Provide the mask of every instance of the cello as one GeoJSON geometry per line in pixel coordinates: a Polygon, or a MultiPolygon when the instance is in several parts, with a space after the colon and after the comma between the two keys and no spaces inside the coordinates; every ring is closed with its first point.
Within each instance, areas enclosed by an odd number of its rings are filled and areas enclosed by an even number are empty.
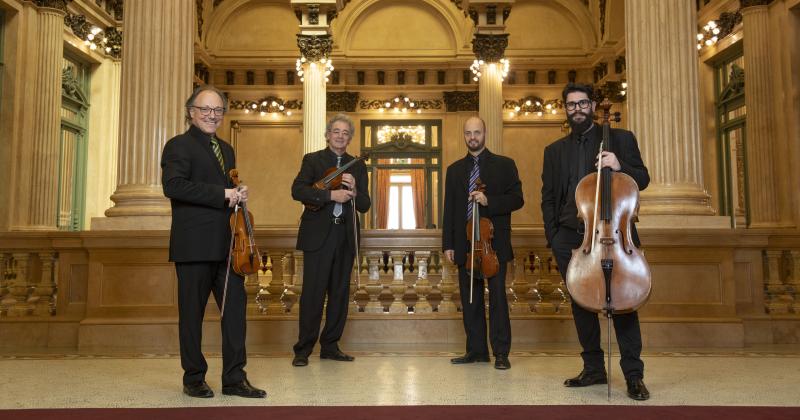
{"type": "MultiPolygon", "coordinates": [[[[579,217],[585,225],[584,237],[581,245],[573,251],[566,275],[566,286],[573,300],[586,310],[605,314],[608,320],[608,371],[610,375],[611,343],[610,333],[612,315],[636,311],[648,300],[651,289],[651,276],[650,269],[642,251],[633,243],[631,231],[634,222],[638,221],[639,201],[639,187],[631,176],[601,167],[601,153],[598,153],[597,172],[585,176],[576,186],[575,199],[579,217]]],[[[606,98],[599,106],[603,111],[601,152],[610,150],[610,103],[606,98]]],[[[620,121],[617,112],[612,119],[620,121]]],[[[610,384],[607,392],[610,399],[610,384]]]]}
{"type": "MultiPolygon", "coordinates": [[[[231,268],[239,275],[244,276],[256,273],[260,269],[262,258],[258,248],[255,242],[253,227],[254,223],[252,213],[247,210],[246,202],[236,203],[234,211],[231,215],[229,221],[231,229],[231,242],[229,248],[228,262],[227,267],[221,309],[221,317],[224,316],[224,311],[226,299],[228,280],[231,268]]],[[[238,169],[230,169],[229,176],[234,186],[238,189],[241,185],[238,175],[238,169]]]]}
{"type": "MultiPolygon", "coordinates": [[[[470,251],[467,255],[467,260],[465,266],[470,272],[470,304],[473,300],[473,288],[475,271],[472,267],[479,267],[484,279],[488,279],[497,275],[499,268],[499,261],[497,256],[491,245],[494,234],[494,228],[490,219],[486,217],[479,217],[479,207],[477,201],[473,199],[472,204],[472,216],[466,227],[467,235],[467,239],[470,243],[470,251]]],[[[476,187],[475,191],[485,192],[485,183],[484,185],[479,178],[476,181],[476,187]]]]}

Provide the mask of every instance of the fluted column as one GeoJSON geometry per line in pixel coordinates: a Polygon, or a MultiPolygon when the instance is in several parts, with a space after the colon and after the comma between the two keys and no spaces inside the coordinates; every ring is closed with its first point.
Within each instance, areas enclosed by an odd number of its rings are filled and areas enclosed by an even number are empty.
{"type": "Polygon", "coordinates": [[[780,225],[780,207],[778,198],[779,194],[776,173],[775,140],[776,142],[773,100],[775,95],[771,86],[774,73],[771,68],[769,39],[771,30],[768,13],[768,4],[770,0],[741,1],[743,26],[745,86],[745,103],[747,111],[746,138],[746,151],[748,171],[747,177],[749,198],[750,227],[774,227],[780,225]]]}
{"type": "Polygon", "coordinates": [[[326,86],[325,65],[318,61],[306,61],[303,65],[303,140],[304,144],[303,153],[308,153],[322,149],[326,147],[325,133],[326,123],[326,86]]]}
{"type": "Polygon", "coordinates": [[[479,114],[486,124],[486,147],[491,151],[495,153],[502,153],[502,144],[503,122],[502,114],[503,100],[503,92],[502,85],[503,81],[502,68],[502,64],[493,62],[482,65],[482,74],[479,80],[479,114]]]}
{"type": "Polygon", "coordinates": [[[326,87],[330,56],[333,42],[330,33],[330,22],[336,16],[337,8],[337,0],[291,0],[291,4],[300,18],[299,32],[297,36],[297,43],[301,56],[299,66],[302,70],[301,79],[303,83],[303,153],[310,153],[326,147],[325,133],[326,117],[326,100],[327,92],[326,87]]]}
{"type": "Polygon", "coordinates": [[[63,1],[38,2],[38,28],[36,36],[36,81],[33,94],[35,98],[34,121],[30,134],[32,143],[32,164],[29,182],[31,195],[27,221],[21,228],[25,230],[56,230],[58,218],[59,163],[61,91],[63,51],[63,30],[66,6],[63,1]]]}
{"type": "Polygon", "coordinates": [[[698,92],[695,3],[691,0],[625,0],[626,55],[629,89],[628,100],[631,129],[638,138],[644,162],[650,171],[651,184],[641,195],[641,214],[646,215],[662,215],[681,216],[681,223],[690,215],[714,215],[709,196],[703,187],[701,144],[699,133],[698,92]]]}
{"type": "Polygon", "coordinates": [[[507,70],[507,62],[503,56],[508,43],[508,34],[504,33],[506,20],[509,16],[513,0],[472,0],[470,4],[470,13],[475,24],[475,34],[473,40],[473,49],[477,62],[479,90],[479,114],[486,124],[486,147],[494,153],[502,153],[503,136],[503,88],[502,84],[507,70]]]}
{"type": "Polygon", "coordinates": [[[92,229],[153,229],[168,228],[170,210],[168,201],[163,194],[160,178],[160,158],[163,147],[168,139],[186,130],[184,104],[192,89],[194,16],[195,4],[190,0],[127,0],[125,4],[123,51],[121,82],[121,102],[117,189],[111,198],[116,205],[105,212],[108,219],[97,218],[93,220],[92,229]]]}

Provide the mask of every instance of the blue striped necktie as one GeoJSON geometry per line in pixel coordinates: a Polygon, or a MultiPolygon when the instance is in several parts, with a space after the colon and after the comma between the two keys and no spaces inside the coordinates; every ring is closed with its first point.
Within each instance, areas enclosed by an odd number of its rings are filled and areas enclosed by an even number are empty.
{"type": "MultiPolygon", "coordinates": [[[[480,176],[479,160],[477,156],[473,156],[474,163],[469,177],[469,185],[468,194],[472,192],[477,189],[477,180],[480,176]]],[[[473,205],[471,201],[468,201],[467,206],[467,218],[468,220],[472,218],[472,213],[473,205]]]]}
{"type": "MultiPolygon", "coordinates": [[[[333,210],[333,216],[336,217],[342,216],[341,215],[343,211],[343,207],[341,203],[336,203],[333,210]]],[[[342,156],[337,156],[337,162],[336,166],[338,169],[341,165],[341,162],[342,156]]]]}

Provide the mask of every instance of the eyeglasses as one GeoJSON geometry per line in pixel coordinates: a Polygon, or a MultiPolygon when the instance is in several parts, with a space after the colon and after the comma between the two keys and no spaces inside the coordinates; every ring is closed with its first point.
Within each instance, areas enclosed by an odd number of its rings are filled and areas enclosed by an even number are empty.
{"type": "Polygon", "coordinates": [[[576,102],[567,102],[563,105],[565,105],[566,110],[571,111],[575,110],[577,106],[581,109],[586,109],[590,106],[591,102],[589,99],[582,99],[576,102]]]}
{"type": "Polygon", "coordinates": [[[192,106],[192,108],[194,108],[198,110],[202,116],[208,116],[213,112],[215,116],[221,116],[226,112],[225,108],[219,107],[220,108],[200,107],[192,106]]]}

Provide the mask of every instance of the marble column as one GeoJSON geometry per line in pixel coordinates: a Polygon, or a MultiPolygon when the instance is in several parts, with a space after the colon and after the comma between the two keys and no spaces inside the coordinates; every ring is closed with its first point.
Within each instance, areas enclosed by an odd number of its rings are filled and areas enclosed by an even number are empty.
{"type": "Polygon", "coordinates": [[[120,130],[118,154],[118,178],[116,191],[111,198],[116,204],[105,212],[106,218],[92,219],[92,229],[104,230],[123,229],[168,229],[170,209],[168,200],[164,197],[161,182],[160,156],[167,139],[186,131],[184,102],[192,90],[194,22],[195,4],[190,0],[127,0],[125,4],[124,35],[122,52],[120,130]]]}
{"type": "Polygon", "coordinates": [[[503,120],[502,115],[503,107],[503,90],[502,86],[503,80],[503,65],[498,62],[492,62],[481,65],[481,76],[479,80],[479,114],[486,124],[486,147],[494,153],[502,154],[502,150],[503,120]]]}
{"type": "Polygon", "coordinates": [[[36,36],[36,74],[33,95],[35,99],[33,111],[33,123],[30,133],[32,145],[31,176],[26,182],[30,187],[30,205],[26,220],[20,228],[24,230],[57,230],[58,208],[60,136],[61,95],[64,19],[66,7],[65,2],[64,1],[38,2],[38,28],[36,36]]]}
{"type": "Polygon", "coordinates": [[[665,225],[683,226],[694,221],[700,226],[725,226],[725,220],[705,220],[691,216],[706,216],[715,214],[710,205],[710,198],[703,185],[701,149],[699,126],[695,3],[691,0],[661,0],[657,2],[646,0],[625,0],[626,57],[629,89],[628,96],[630,127],[637,137],[644,161],[649,170],[651,178],[650,186],[641,195],[641,215],[661,215],[665,225]]]}
{"type": "Polygon", "coordinates": [[[469,11],[475,25],[475,33],[472,43],[480,74],[479,79],[479,116],[486,122],[486,148],[495,153],[502,154],[503,137],[503,89],[502,85],[505,74],[507,62],[504,58],[505,50],[508,45],[508,34],[504,33],[506,21],[511,13],[512,0],[471,0],[469,4],[469,11]]]}
{"type": "Polygon", "coordinates": [[[326,147],[325,133],[326,125],[326,86],[325,65],[319,61],[307,61],[302,64],[303,72],[303,140],[304,144],[303,153],[308,153],[320,150],[326,147]]]}
{"type": "Polygon", "coordinates": [[[326,147],[325,132],[326,119],[327,73],[333,43],[330,31],[330,24],[337,14],[340,1],[332,0],[291,0],[290,3],[300,19],[299,32],[297,36],[297,45],[300,51],[303,87],[303,154],[320,150],[326,147]]]}
{"type": "Polygon", "coordinates": [[[770,32],[775,29],[770,26],[768,8],[769,0],[741,1],[741,11],[743,23],[743,41],[745,84],[745,103],[747,111],[746,136],[747,177],[749,200],[750,227],[776,227],[780,225],[781,219],[775,155],[776,137],[773,100],[775,96],[772,87],[772,80],[776,73],[772,71],[769,42],[770,32]]]}

